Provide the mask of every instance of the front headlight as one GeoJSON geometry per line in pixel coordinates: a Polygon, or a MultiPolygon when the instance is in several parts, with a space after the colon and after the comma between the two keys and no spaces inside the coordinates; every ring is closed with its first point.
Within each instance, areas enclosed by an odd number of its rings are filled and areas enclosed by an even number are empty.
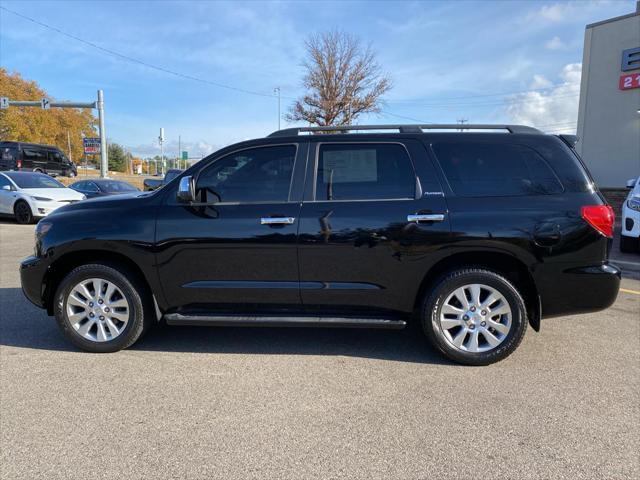
{"type": "Polygon", "coordinates": [[[52,201],[54,200],[49,198],[43,197],[33,197],[35,200],[40,201],[52,201]]]}
{"type": "Polygon", "coordinates": [[[627,203],[628,208],[629,208],[635,211],[640,211],[640,197],[635,197],[628,200],[627,203]]]}

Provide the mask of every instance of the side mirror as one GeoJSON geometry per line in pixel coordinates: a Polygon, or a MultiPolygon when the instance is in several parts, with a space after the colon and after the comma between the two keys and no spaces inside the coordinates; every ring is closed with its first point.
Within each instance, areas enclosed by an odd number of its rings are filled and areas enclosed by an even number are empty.
{"type": "Polygon", "coordinates": [[[2,185],[2,190],[8,191],[12,191],[12,189],[11,185],[4,185],[3,187],[2,185]]]}
{"type": "Polygon", "coordinates": [[[634,178],[630,179],[629,179],[626,184],[627,189],[633,189],[635,185],[636,181],[636,179],[634,178]]]}
{"type": "Polygon", "coordinates": [[[185,176],[180,179],[177,194],[177,201],[184,203],[189,203],[195,201],[195,187],[194,182],[192,176],[185,176]]]}

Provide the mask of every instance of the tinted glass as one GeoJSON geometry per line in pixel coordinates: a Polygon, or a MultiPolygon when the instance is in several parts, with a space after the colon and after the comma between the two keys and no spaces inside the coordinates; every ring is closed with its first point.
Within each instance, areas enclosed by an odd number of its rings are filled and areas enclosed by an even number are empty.
{"type": "Polygon", "coordinates": [[[0,150],[0,158],[3,160],[13,160],[18,158],[18,152],[17,148],[13,147],[5,147],[1,149],[0,150]]]}
{"type": "Polygon", "coordinates": [[[544,160],[536,151],[524,145],[503,143],[469,142],[455,143],[434,143],[433,148],[454,193],[461,196],[513,196],[560,193],[563,189],[557,177],[544,160]]]}
{"type": "Polygon", "coordinates": [[[49,154],[49,160],[56,163],[62,163],[63,159],[63,157],[58,152],[54,152],[50,151],[49,154]]]}
{"type": "Polygon", "coordinates": [[[110,193],[118,193],[133,192],[138,190],[135,187],[125,182],[117,181],[104,181],[99,184],[102,191],[110,193]]]}
{"type": "Polygon", "coordinates": [[[11,186],[11,184],[9,180],[5,177],[2,175],[0,175],[0,188],[4,187],[5,186],[11,186]]]}
{"type": "Polygon", "coordinates": [[[47,156],[46,152],[38,150],[27,148],[23,148],[23,155],[25,159],[35,161],[43,161],[43,162],[47,160],[47,156]]]}
{"type": "Polygon", "coordinates": [[[296,146],[283,146],[265,147],[246,150],[217,160],[203,171],[198,177],[196,191],[199,201],[206,202],[284,202],[288,200],[291,179],[295,158],[296,146]]]}
{"type": "Polygon", "coordinates": [[[76,190],[85,190],[86,188],[86,182],[84,181],[80,181],[72,184],[68,187],[76,190]]]}
{"type": "Polygon", "coordinates": [[[38,173],[19,173],[7,172],[6,175],[20,188],[28,189],[29,188],[64,188],[64,185],[47,175],[38,173]]]}
{"type": "Polygon", "coordinates": [[[316,200],[353,200],[415,198],[415,174],[410,160],[406,150],[402,145],[392,144],[328,144],[320,146],[316,183],[316,200]]]}

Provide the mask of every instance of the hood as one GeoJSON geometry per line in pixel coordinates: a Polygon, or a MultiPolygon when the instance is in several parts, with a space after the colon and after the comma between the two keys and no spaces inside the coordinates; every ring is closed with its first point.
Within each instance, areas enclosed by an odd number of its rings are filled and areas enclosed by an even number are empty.
{"type": "Polygon", "coordinates": [[[21,193],[33,197],[39,197],[48,198],[57,201],[82,200],[84,195],[70,188],[26,188],[18,190],[21,193]]]}
{"type": "Polygon", "coordinates": [[[130,194],[111,195],[99,196],[64,206],[56,210],[53,215],[63,214],[67,212],[84,210],[89,211],[97,209],[117,208],[121,208],[124,215],[129,207],[151,196],[155,192],[135,192],[130,194]]]}

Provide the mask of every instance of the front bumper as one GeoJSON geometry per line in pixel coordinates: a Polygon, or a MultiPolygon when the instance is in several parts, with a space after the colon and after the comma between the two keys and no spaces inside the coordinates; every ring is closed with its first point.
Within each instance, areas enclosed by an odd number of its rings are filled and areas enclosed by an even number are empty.
{"type": "Polygon", "coordinates": [[[537,282],[540,296],[542,300],[542,317],[548,317],[594,312],[606,309],[614,303],[617,297],[620,286],[621,276],[621,269],[609,263],[605,263],[601,265],[561,269],[549,276],[545,282],[537,282]]]}
{"type": "Polygon", "coordinates": [[[624,236],[636,238],[640,238],[640,212],[630,209],[627,205],[626,207],[626,201],[622,213],[622,225],[621,234],[624,236]]]}
{"type": "Polygon", "coordinates": [[[22,290],[27,299],[40,308],[46,308],[46,301],[45,296],[47,265],[41,257],[29,256],[22,261],[20,267],[20,273],[22,290]]]}

